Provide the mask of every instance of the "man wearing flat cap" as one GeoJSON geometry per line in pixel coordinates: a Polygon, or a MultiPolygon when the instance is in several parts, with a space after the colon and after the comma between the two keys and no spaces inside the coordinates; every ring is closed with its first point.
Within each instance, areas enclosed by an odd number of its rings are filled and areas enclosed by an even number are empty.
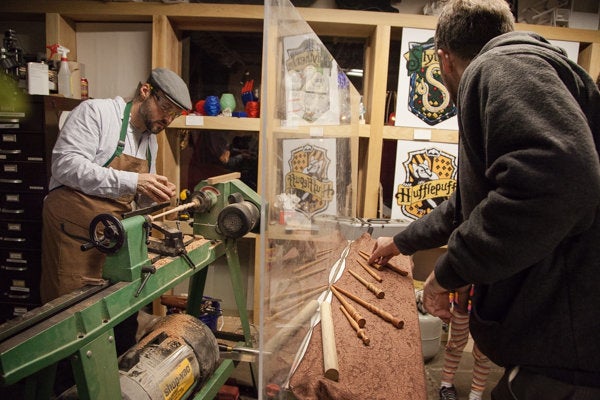
{"type": "Polygon", "coordinates": [[[188,89],[184,81],[172,71],[164,68],[155,68],[145,83],[139,83],[133,101],[125,102],[120,96],[113,99],[94,99],[83,102],[70,113],[63,126],[52,153],[50,192],[44,201],[43,224],[41,296],[44,303],[77,289],[101,277],[105,255],[94,248],[85,252],[81,252],[82,238],[89,238],[89,227],[93,218],[102,213],[108,213],[120,218],[122,213],[132,210],[135,203],[146,207],[154,202],[166,202],[176,194],[176,188],[166,177],[156,174],[156,159],[158,147],[156,135],[163,130],[184,110],[189,110],[192,106],[188,89]]]}

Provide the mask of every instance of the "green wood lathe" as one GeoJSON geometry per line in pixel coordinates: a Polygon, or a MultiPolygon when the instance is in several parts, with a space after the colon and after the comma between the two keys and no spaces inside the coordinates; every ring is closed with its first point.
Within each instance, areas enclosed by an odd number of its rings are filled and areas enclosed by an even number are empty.
{"type": "MultiPolygon", "coordinates": [[[[70,359],[79,399],[116,399],[125,398],[120,381],[120,370],[114,340],[114,327],[184,280],[189,278],[189,296],[187,304],[187,314],[198,317],[209,265],[219,257],[226,255],[244,335],[245,346],[251,346],[250,326],[246,309],[245,289],[242,283],[236,240],[257,227],[261,204],[261,198],[240,180],[224,176],[209,179],[198,184],[185,203],[161,214],[150,215],[156,208],[134,211],[119,219],[107,214],[100,214],[90,223],[90,241],[82,244],[82,251],[95,247],[106,255],[102,280],[50,302],[0,326],[0,386],[24,385],[26,399],[50,399],[59,361],[70,359]],[[193,216],[190,222],[193,234],[185,235],[179,230],[156,221],[164,215],[184,211],[193,216]]],[[[203,382],[192,382],[186,373],[187,363],[177,373],[157,374],[154,382],[173,400],[182,398],[213,399],[235,367],[232,359],[223,359],[216,363],[213,373],[203,382]],[[184,388],[175,388],[183,382],[184,388]],[[172,379],[163,383],[160,379],[172,379]]],[[[136,398],[155,398],[145,394],[136,398]]]]}

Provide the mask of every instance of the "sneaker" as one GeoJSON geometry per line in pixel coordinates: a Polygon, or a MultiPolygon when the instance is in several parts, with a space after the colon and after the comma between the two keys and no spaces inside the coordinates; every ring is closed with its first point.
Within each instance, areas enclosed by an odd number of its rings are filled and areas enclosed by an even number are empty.
{"type": "Polygon", "coordinates": [[[440,400],[458,400],[458,395],[454,386],[450,386],[452,387],[444,387],[440,388],[439,392],[440,400]]]}

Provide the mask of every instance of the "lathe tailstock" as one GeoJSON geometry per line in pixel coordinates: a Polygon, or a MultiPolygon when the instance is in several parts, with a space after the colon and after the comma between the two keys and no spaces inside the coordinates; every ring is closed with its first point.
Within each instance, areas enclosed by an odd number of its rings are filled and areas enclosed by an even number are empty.
{"type": "MultiPolygon", "coordinates": [[[[197,184],[190,201],[161,214],[151,216],[139,210],[124,216],[122,220],[103,214],[94,219],[90,227],[90,241],[82,244],[82,251],[95,248],[107,254],[103,272],[103,279],[74,292],[54,300],[0,326],[0,390],[17,385],[24,387],[23,396],[27,399],[51,399],[58,361],[70,359],[79,399],[122,399],[117,356],[114,339],[114,327],[184,280],[189,278],[189,296],[187,304],[187,314],[198,317],[207,274],[207,267],[219,257],[226,255],[245,339],[244,345],[250,346],[251,337],[246,305],[245,289],[242,283],[236,239],[257,227],[261,198],[238,179],[215,177],[197,184]],[[193,212],[192,235],[185,235],[180,231],[157,222],[157,218],[183,210],[193,212]]],[[[223,359],[203,385],[171,399],[191,398],[198,399],[212,399],[234,369],[233,359],[223,359]]]]}

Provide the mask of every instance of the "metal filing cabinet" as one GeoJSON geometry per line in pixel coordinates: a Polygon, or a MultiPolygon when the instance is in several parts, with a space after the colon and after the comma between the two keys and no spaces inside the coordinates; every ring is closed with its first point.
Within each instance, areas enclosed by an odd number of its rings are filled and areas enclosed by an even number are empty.
{"type": "Polygon", "coordinates": [[[58,134],[58,123],[61,112],[71,110],[80,100],[62,98],[57,96],[25,96],[26,101],[0,105],[0,323],[40,305],[39,287],[41,264],[42,205],[44,197],[47,193],[50,170],[51,151],[58,134]]]}

